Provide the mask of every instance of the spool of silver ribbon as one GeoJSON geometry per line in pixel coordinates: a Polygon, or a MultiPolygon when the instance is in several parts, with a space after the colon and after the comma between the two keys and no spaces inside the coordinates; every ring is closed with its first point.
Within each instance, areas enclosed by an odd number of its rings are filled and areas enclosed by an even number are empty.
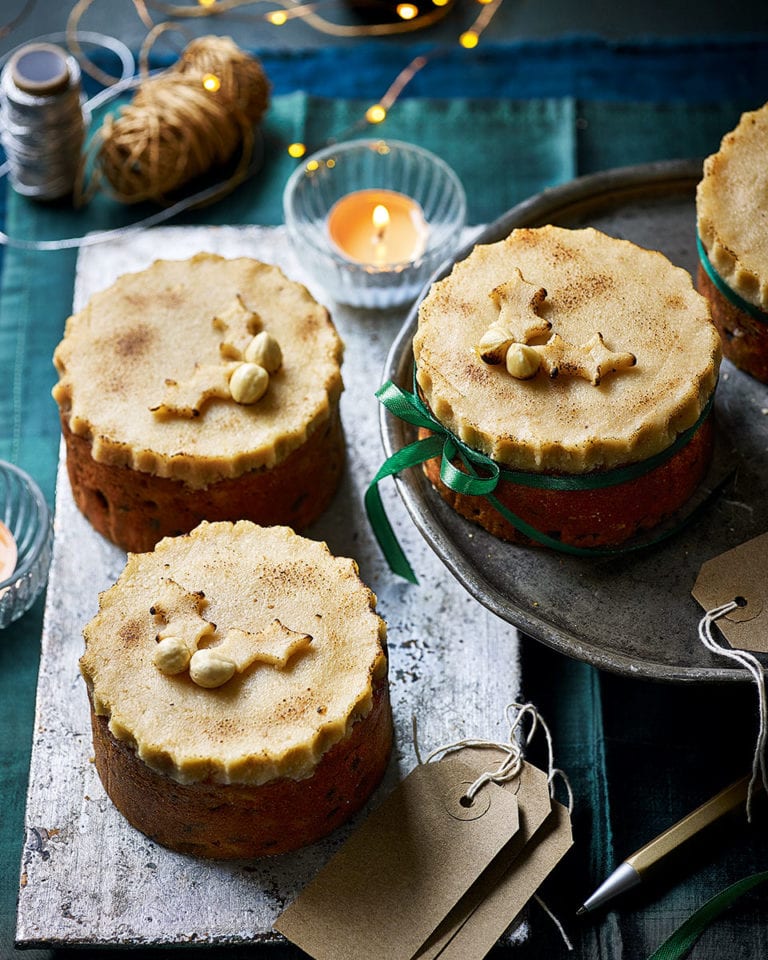
{"type": "Polygon", "coordinates": [[[86,124],[81,98],[80,69],[76,60],[63,49],[51,43],[30,43],[16,51],[3,70],[0,80],[0,137],[8,159],[10,181],[15,190],[22,195],[45,200],[57,199],[71,193],[76,181],[85,136],[86,124]]]}

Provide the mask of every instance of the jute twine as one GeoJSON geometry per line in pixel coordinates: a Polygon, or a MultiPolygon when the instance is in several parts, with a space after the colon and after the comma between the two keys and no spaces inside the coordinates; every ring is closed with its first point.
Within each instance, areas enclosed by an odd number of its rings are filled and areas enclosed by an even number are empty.
{"type": "Polygon", "coordinates": [[[106,178],[116,199],[127,204],[150,200],[163,204],[173,201],[179,189],[200,175],[227,164],[240,149],[240,159],[215,199],[232,189],[247,176],[254,149],[254,128],[268,108],[270,85],[259,60],[240,49],[231,38],[212,35],[190,41],[177,62],[161,74],[143,79],[131,103],[122,107],[116,116],[107,115],[90,148],[95,154],[93,178],[87,191],[80,189],[81,202],[91,195],[102,175],[106,178]]]}

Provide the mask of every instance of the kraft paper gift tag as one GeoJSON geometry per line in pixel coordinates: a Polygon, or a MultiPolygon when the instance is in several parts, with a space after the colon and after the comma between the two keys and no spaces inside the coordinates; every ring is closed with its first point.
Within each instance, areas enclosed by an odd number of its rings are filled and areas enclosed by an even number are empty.
{"type": "MultiPolygon", "coordinates": [[[[485,956],[528,902],[546,877],[572,845],[570,816],[565,808],[551,800],[547,773],[524,761],[519,776],[505,785],[505,789],[514,791],[518,799],[520,827],[517,833],[473,886],[445,919],[416,956],[420,960],[452,959],[461,960],[485,956]]],[[[462,758],[480,774],[488,767],[488,752],[470,748],[462,752],[462,758]]]]}
{"type": "Polygon", "coordinates": [[[449,960],[469,960],[485,956],[572,844],[569,812],[550,799],[548,776],[523,760],[519,773],[506,784],[485,783],[457,820],[449,808],[467,787],[492,766],[487,749],[462,748],[460,761],[455,755],[418,766],[357,832],[277,921],[275,928],[318,960],[356,960],[372,954],[385,960],[449,960]]]}
{"type": "Polygon", "coordinates": [[[768,652],[768,547],[768,532],[724,553],[704,563],[692,591],[694,597],[705,610],[711,610],[732,600],[744,601],[742,605],[718,618],[717,623],[718,627],[733,648],[762,653],[768,652]]]}
{"type": "Polygon", "coordinates": [[[539,887],[571,847],[573,843],[569,810],[557,801],[553,801],[551,812],[530,843],[524,846],[512,863],[502,881],[489,890],[485,899],[436,956],[441,960],[467,960],[483,957],[491,950],[512,921],[531,899],[539,887]]]}
{"type": "Polygon", "coordinates": [[[318,960],[360,960],[371,955],[380,960],[401,960],[412,957],[519,828],[518,802],[514,792],[494,783],[485,784],[468,807],[461,803],[468,787],[478,778],[474,768],[453,756],[437,762],[418,765],[368,818],[275,923],[275,929],[318,960]]]}
{"type": "Polygon", "coordinates": [[[766,760],[766,745],[768,741],[768,699],[766,695],[765,664],[754,654],[768,652],[768,586],[765,575],[768,565],[768,534],[763,534],[703,564],[692,593],[706,611],[699,625],[699,639],[708,650],[734,662],[751,675],[757,690],[759,724],[746,800],[747,819],[751,822],[753,796],[759,785],[768,793],[768,764],[766,760]],[[711,632],[714,622],[731,646],[722,646],[711,632]]]}

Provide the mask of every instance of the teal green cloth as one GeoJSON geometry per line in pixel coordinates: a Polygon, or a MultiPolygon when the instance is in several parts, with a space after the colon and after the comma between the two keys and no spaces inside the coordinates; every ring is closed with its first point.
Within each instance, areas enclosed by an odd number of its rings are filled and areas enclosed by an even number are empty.
{"type": "MultiPolygon", "coordinates": [[[[541,190],[595,170],[662,159],[701,156],[717,148],[722,133],[735,125],[739,109],[728,103],[705,105],[587,102],[566,98],[543,100],[421,100],[400,100],[376,135],[413,141],[439,154],[458,172],[467,192],[470,223],[490,222],[521,200],[541,190]]],[[[685,773],[694,779],[690,730],[679,755],[654,757],[671,736],[660,720],[652,722],[640,711],[659,708],[663,719],[677,718],[675,697],[647,684],[647,703],[638,693],[639,683],[599,675],[594,669],[551,654],[530,643],[524,644],[524,670],[530,693],[555,728],[559,763],[568,770],[577,790],[577,855],[565,869],[571,886],[552,888],[566,922],[589,889],[619,859],[668,824],[670,813],[682,814],[692,795],[675,789],[678,761],[686,761],[685,773]],[[626,788],[636,770],[645,793],[627,799],[626,788]]],[[[42,253],[7,250],[0,291],[0,456],[27,469],[53,499],[59,432],[57,412],[49,392],[56,378],[50,359],[71,306],[76,259],[75,252],[42,253]]],[[[34,697],[42,601],[0,636],[0,751],[4,801],[0,829],[0,957],[11,956],[19,859],[23,837],[24,797],[33,723],[34,697]]],[[[304,141],[312,151],[334,138],[347,138],[367,103],[320,99],[298,93],[275,97],[265,127],[263,168],[252,180],[217,205],[183,215],[176,223],[280,223],[282,187],[296,164],[284,149],[290,141],[304,141]]],[[[100,199],[79,213],[61,205],[43,206],[8,192],[7,231],[12,237],[51,239],[126,224],[140,212],[100,199]]],[[[599,944],[603,956],[612,957],[616,939],[629,936],[613,917],[584,925],[576,937],[585,950],[599,944]]],[[[639,944],[658,943],[675,925],[663,904],[641,913],[632,932],[639,944]]],[[[742,758],[737,750],[727,753],[722,732],[707,729],[701,736],[700,768],[707,763],[709,737],[734,767],[742,758]]],[[[750,730],[749,697],[717,694],[716,704],[724,704],[750,730]]],[[[559,955],[556,940],[545,950],[548,920],[541,925],[533,917],[536,929],[529,956],[559,955]]],[[[699,726],[709,692],[697,698],[679,694],[699,726]]],[[[727,865],[738,872],[740,860],[734,855],[727,865]]],[[[36,951],[18,956],[49,956],[36,951]]],[[[674,910],[687,909],[675,899],[674,910]]]]}

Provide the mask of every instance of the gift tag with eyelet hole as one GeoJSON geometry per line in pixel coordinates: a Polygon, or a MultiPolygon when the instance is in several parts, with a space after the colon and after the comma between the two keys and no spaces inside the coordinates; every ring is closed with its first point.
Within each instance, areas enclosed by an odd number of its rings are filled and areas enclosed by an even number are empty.
{"type": "Polygon", "coordinates": [[[509,867],[504,877],[491,888],[479,906],[458,929],[450,940],[436,956],[437,960],[477,960],[487,955],[573,844],[570,813],[566,807],[553,800],[550,814],[528,843],[524,845],[509,867]]]}
{"type": "Polygon", "coordinates": [[[493,783],[484,785],[469,806],[464,798],[468,787],[477,779],[477,771],[454,756],[417,766],[357,829],[335,855],[276,921],[273,927],[317,960],[357,960],[374,954],[378,960],[410,960],[425,941],[518,830],[518,803],[515,793],[493,783]]]}
{"type": "Polygon", "coordinates": [[[768,652],[768,552],[768,532],[709,560],[703,564],[691,593],[706,612],[736,599],[740,606],[717,620],[717,626],[733,648],[762,653],[768,652]]]}
{"type": "MultiPolygon", "coordinates": [[[[533,861],[530,850],[540,843],[544,826],[549,820],[553,806],[547,774],[528,762],[523,762],[519,775],[502,787],[517,796],[520,825],[519,830],[460,901],[416,955],[419,960],[433,960],[447,956],[459,957],[463,960],[484,956],[502,935],[544,879],[538,862],[545,856],[543,849],[538,852],[539,860],[533,861]],[[461,944],[461,953],[454,952],[461,944]]],[[[461,759],[479,772],[489,768],[489,751],[472,748],[462,750],[461,759]]],[[[554,867],[558,859],[552,859],[550,870],[554,867]]]]}

